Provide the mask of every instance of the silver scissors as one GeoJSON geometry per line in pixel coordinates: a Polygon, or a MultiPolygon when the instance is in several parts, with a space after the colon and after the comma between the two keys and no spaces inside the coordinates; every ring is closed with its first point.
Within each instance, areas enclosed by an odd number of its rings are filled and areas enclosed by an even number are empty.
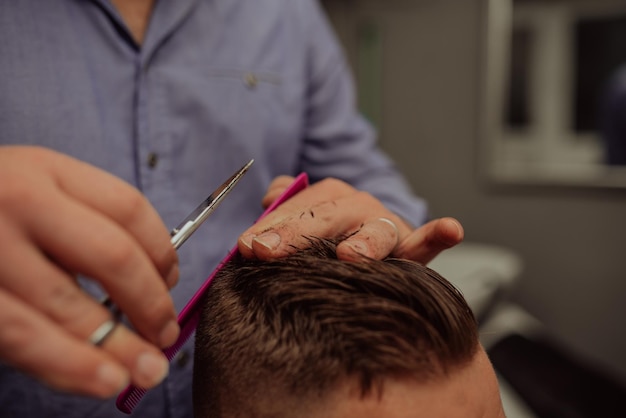
{"type": "MultiPolygon", "coordinates": [[[[242,178],[255,160],[251,160],[238,170],[214,191],[193,211],[175,228],[170,232],[171,238],[171,243],[176,250],[188,239],[209,216],[242,178]]],[[[109,296],[105,296],[101,301],[102,305],[110,310],[117,321],[121,316],[121,312],[117,306],[115,306],[109,296]]],[[[104,333],[105,335],[92,336],[92,342],[96,345],[101,345],[108,333],[104,333]]]]}
{"type": "Polygon", "coordinates": [[[254,162],[254,160],[251,160],[236,172],[210,195],[183,221],[175,228],[171,232],[171,242],[175,249],[179,248],[198,228],[202,224],[240,180],[254,162]]]}

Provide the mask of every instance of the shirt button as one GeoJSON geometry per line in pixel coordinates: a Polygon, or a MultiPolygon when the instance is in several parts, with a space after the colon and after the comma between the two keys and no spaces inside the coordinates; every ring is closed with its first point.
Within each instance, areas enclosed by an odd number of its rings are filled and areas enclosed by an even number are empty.
{"type": "Polygon", "coordinates": [[[258,82],[258,80],[254,73],[247,73],[244,78],[244,82],[247,87],[251,89],[253,89],[257,86],[258,82]]]}
{"type": "Polygon", "coordinates": [[[181,351],[175,356],[175,361],[178,367],[182,368],[186,366],[189,362],[191,358],[190,354],[186,351],[181,351]]]}
{"type": "Polygon", "coordinates": [[[152,152],[150,154],[149,152],[147,159],[147,163],[150,168],[155,168],[158,163],[158,156],[156,153],[152,152]]]}

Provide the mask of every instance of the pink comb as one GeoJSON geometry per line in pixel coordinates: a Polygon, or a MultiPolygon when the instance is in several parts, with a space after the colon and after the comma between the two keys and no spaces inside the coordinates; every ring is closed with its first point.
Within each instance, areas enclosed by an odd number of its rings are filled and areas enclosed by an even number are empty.
{"type": "MultiPolygon", "coordinates": [[[[199,321],[200,305],[203,296],[209,287],[215,276],[226,263],[232,259],[238,252],[236,244],[228,254],[218,265],[186,305],[180,313],[178,317],[178,321],[181,331],[177,340],[172,346],[162,351],[170,362],[194,332],[199,321]]],[[[141,388],[130,384],[126,389],[121,392],[118,397],[116,403],[118,409],[126,414],[130,414],[146,393],[147,389],[141,388]]],[[[308,186],[308,176],[304,173],[300,173],[292,183],[263,213],[257,220],[258,221],[264,217],[285,201],[308,186]]]]}

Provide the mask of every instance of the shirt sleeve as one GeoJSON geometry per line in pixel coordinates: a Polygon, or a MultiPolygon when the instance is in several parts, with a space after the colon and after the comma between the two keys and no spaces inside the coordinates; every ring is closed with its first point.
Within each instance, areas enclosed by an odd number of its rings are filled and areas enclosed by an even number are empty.
{"type": "Polygon", "coordinates": [[[415,226],[423,224],[427,219],[427,206],[424,200],[414,195],[410,187],[388,156],[377,146],[375,129],[356,110],[354,83],[342,50],[323,12],[316,1],[307,1],[311,9],[307,11],[308,48],[307,55],[309,70],[307,92],[308,101],[306,110],[303,153],[301,161],[303,171],[308,173],[313,182],[328,177],[334,177],[345,181],[359,189],[370,193],[384,203],[386,207],[415,226]]]}

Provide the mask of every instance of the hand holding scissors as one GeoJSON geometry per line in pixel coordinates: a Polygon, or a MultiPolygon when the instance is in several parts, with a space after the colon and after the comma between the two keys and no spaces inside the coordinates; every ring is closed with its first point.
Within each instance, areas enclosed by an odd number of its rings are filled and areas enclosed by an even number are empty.
{"type": "Polygon", "coordinates": [[[176,313],[168,290],[178,279],[177,257],[168,231],[154,209],[136,189],[112,175],[78,160],[44,148],[2,146],[0,150],[0,296],[0,360],[58,389],[104,397],[115,394],[131,380],[142,385],[153,386],[167,373],[168,364],[158,347],[170,346],[178,336],[176,313]],[[74,278],[80,274],[97,281],[123,310],[142,336],[118,325],[100,349],[89,343],[91,334],[110,318],[110,312],[78,287],[74,278]]]}

